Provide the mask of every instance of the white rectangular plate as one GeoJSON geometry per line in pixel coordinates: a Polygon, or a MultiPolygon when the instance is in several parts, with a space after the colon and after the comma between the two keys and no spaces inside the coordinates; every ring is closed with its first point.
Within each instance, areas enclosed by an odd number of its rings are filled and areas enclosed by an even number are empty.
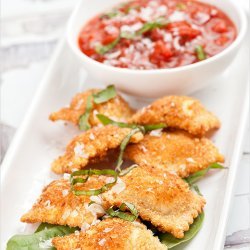
{"type": "MultiPolygon", "coordinates": [[[[49,114],[68,104],[70,100],[75,93],[92,87],[101,86],[88,79],[86,72],[79,65],[73,56],[66,43],[62,41],[57,50],[39,90],[22,125],[18,131],[1,167],[1,212],[1,238],[2,249],[5,249],[6,242],[13,234],[27,232],[28,228],[19,221],[22,214],[30,208],[40,193],[43,186],[57,177],[50,172],[50,164],[54,158],[63,152],[65,146],[72,137],[80,131],[70,125],[66,126],[62,123],[53,123],[48,120],[49,114]]],[[[223,248],[226,223],[233,191],[234,182],[238,168],[241,150],[241,144],[244,134],[244,128],[246,123],[248,108],[248,60],[247,46],[245,45],[240,51],[237,57],[228,70],[207,88],[194,94],[207,108],[217,114],[222,122],[222,128],[213,135],[212,139],[226,157],[226,165],[230,169],[211,173],[198,184],[207,201],[205,209],[205,221],[201,231],[189,244],[181,247],[181,249],[204,250],[218,250],[223,248]]],[[[148,104],[147,100],[139,100],[132,97],[127,97],[136,108],[148,104]]]]}

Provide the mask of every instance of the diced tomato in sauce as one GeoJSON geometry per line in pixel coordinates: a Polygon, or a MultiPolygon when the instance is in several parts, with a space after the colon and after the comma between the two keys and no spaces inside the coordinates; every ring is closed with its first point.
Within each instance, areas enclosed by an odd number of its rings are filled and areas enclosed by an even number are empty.
{"type": "Polygon", "coordinates": [[[205,59],[213,56],[219,53],[227,47],[236,39],[237,33],[236,27],[227,15],[221,10],[211,5],[194,0],[135,0],[124,4],[116,6],[108,12],[99,15],[93,18],[84,26],[79,35],[79,46],[82,52],[93,59],[105,64],[116,67],[145,70],[150,69],[173,68],[198,62],[201,58],[205,59]],[[197,47],[202,49],[203,56],[197,55],[197,47]]]}

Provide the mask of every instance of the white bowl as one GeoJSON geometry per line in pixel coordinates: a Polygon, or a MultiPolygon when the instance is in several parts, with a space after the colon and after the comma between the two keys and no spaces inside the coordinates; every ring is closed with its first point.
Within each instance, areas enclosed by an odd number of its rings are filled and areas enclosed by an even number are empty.
{"type": "Polygon", "coordinates": [[[114,84],[120,90],[128,94],[143,97],[149,97],[153,98],[162,96],[168,94],[188,94],[205,87],[217,77],[230,65],[237,53],[246,33],[247,27],[247,19],[244,10],[232,0],[200,0],[203,2],[208,3],[217,7],[224,11],[233,21],[238,31],[238,35],[235,41],[228,47],[220,53],[203,61],[190,65],[169,69],[147,70],[134,70],[114,67],[103,64],[94,60],[82,53],[78,45],[78,39],[80,31],[89,19],[125,0],[82,0],[79,5],[75,10],[68,24],[67,31],[67,40],[73,52],[93,79],[105,84],[114,84]]]}

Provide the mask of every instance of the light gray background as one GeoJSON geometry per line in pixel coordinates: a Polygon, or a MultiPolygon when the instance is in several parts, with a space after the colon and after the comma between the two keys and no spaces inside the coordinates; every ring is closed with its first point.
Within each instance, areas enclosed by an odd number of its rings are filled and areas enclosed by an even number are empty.
{"type": "MultiPolygon", "coordinates": [[[[1,46],[1,89],[1,123],[0,127],[1,133],[1,156],[3,156],[15,131],[20,124],[45,71],[46,67],[59,38],[63,36],[67,20],[73,8],[77,4],[78,0],[1,0],[2,10],[1,17],[2,15],[1,27],[2,33],[1,46]]],[[[249,142],[250,128],[248,123],[241,162],[239,168],[239,172],[233,204],[227,227],[227,236],[225,244],[225,249],[250,249],[250,189],[249,185],[250,175],[250,146],[249,142]]],[[[238,0],[237,2],[247,8],[249,4],[249,0],[238,0]]]]}

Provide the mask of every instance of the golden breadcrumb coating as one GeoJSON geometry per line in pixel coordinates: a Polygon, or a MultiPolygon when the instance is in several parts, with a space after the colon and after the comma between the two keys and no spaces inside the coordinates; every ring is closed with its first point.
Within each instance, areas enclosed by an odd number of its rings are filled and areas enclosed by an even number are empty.
{"type": "Polygon", "coordinates": [[[57,237],[52,240],[53,245],[55,246],[57,250],[73,250],[77,249],[82,250],[149,250],[167,250],[166,246],[160,243],[159,239],[153,236],[152,232],[149,230],[142,224],[138,222],[131,222],[116,218],[110,218],[100,222],[96,225],[90,227],[90,229],[85,232],[82,232],[78,234],[73,234],[63,237],[57,237]]]}
{"type": "Polygon", "coordinates": [[[177,174],[178,175],[183,178],[188,176],[193,173],[206,168],[211,164],[217,162],[224,163],[224,158],[210,140],[205,138],[196,138],[193,136],[181,131],[175,131],[171,132],[170,131],[157,134],[152,132],[144,136],[144,139],[137,144],[129,145],[126,150],[124,156],[139,165],[142,166],[164,169],[177,174]]]}
{"type": "MultiPolygon", "coordinates": [[[[75,137],[67,146],[65,154],[57,159],[52,163],[52,171],[58,174],[65,173],[70,173],[74,170],[83,168],[87,165],[105,157],[110,149],[114,149],[118,147],[126,136],[130,133],[131,129],[129,128],[122,128],[112,125],[108,125],[104,127],[96,127],[89,130],[75,137]]],[[[143,139],[143,134],[139,132],[131,136],[131,143],[136,143],[143,139]]]]}
{"type": "Polygon", "coordinates": [[[210,112],[205,109],[201,103],[197,100],[193,98],[184,96],[167,96],[157,100],[147,107],[140,110],[129,120],[131,123],[144,124],[152,124],[163,123],[170,127],[182,129],[187,131],[192,134],[197,135],[203,135],[210,130],[220,128],[220,123],[217,117],[210,112]]]}
{"type": "MultiPolygon", "coordinates": [[[[73,227],[81,227],[85,223],[91,224],[98,217],[103,215],[101,206],[95,207],[90,207],[94,205],[88,206],[89,202],[91,201],[90,196],[77,196],[73,194],[70,190],[70,185],[69,180],[62,179],[51,182],[47,187],[45,187],[41,195],[30,211],[21,217],[21,221],[29,223],[46,222],[51,224],[66,225],[73,227]],[[93,211],[98,212],[94,215],[93,211]]],[[[96,189],[100,188],[105,184],[104,179],[101,179],[95,176],[91,176],[87,182],[81,185],[81,189],[87,190],[91,188],[95,188],[96,189]]]]}
{"type": "MultiPolygon", "coordinates": [[[[104,103],[98,104],[93,103],[93,108],[89,118],[89,122],[91,126],[95,126],[101,123],[95,115],[99,113],[107,116],[117,121],[127,122],[128,118],[129,118],[133,115],[134,111],[130,108],[128,104],[121,96],[117,94],[114,98],[104,103]]],[[[82,93],[78,93],[72,100],[69,108],[63,108],[60,110],[51,114],[49,118],[53,121],[61,120],[68,121],[76,125],[78,124],[79,119],[81,115],[85,113],[86,109],[86,104],[88,96],[101,91],[98,89],[92,89],[82,93]]]]}
{"type": "Polygon", "coordinates": [[[184,238],[184,232],[189,230],[189,225],[193,223],[194,219],[201,213],[205,204],[205,200],[202,196],[197,195],[190,191],[188,184],[179,177],[166,171],[155,169],[146,169],[138,167],[130,171],[128,174],[121,178],[126,186],[120,193],[114,192],[114,190],[110,190],[102,195],[104,201],[104,206],[108,205],[109,206],[114,205],[119,206],[124,202],[128,202],[134,204],[139,213],[139,216],[144,220],[149,221],[162,232],[169,232],[177,238],[184,238]]]}

